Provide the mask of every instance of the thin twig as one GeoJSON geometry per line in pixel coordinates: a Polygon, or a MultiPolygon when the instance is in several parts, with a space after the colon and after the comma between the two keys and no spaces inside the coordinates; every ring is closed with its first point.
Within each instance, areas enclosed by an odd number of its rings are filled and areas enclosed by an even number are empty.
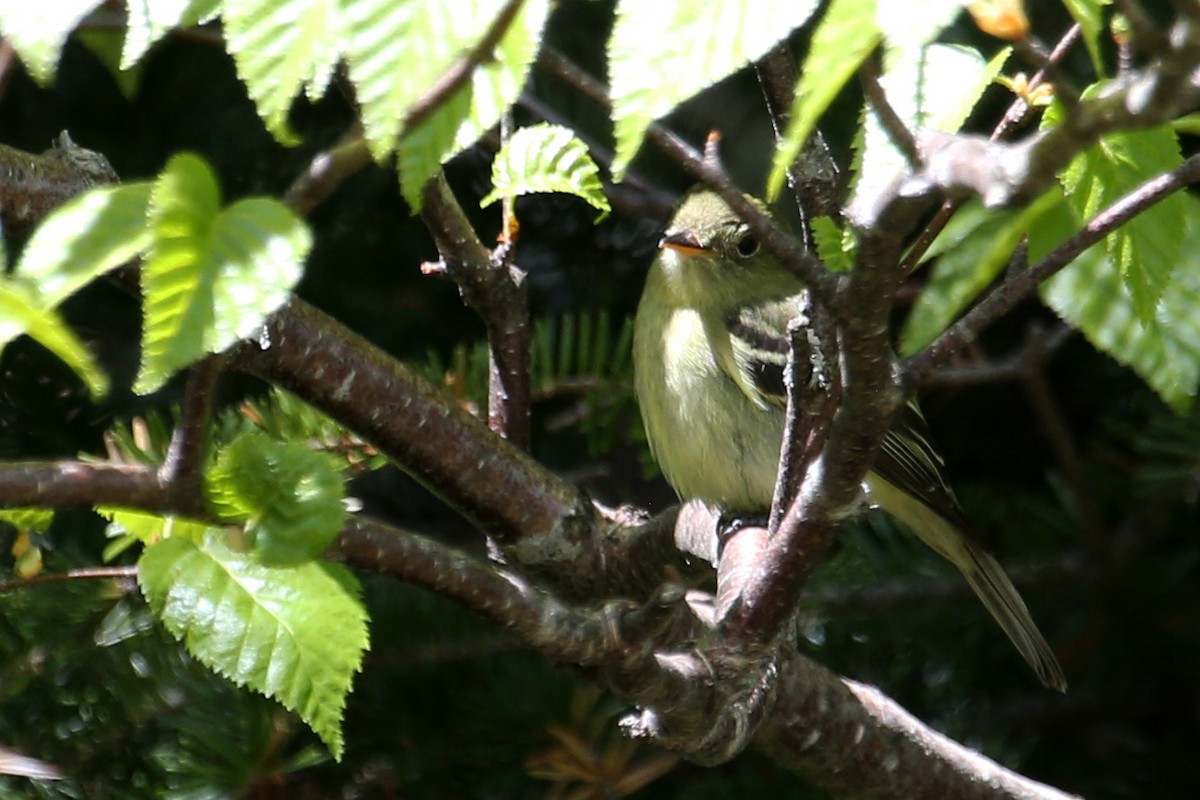
{"type": "Polygon", "coordinates": [[[361,169],[370,163],[370,152],[362,133],[361,123],[355,123],[331,149],[317,153],[303,173],[296,178],[283,196],[283,202],[302,215],[306,215],[337,189],[345,178],[361,169]]]}
{"type": "Polygon", "coordinates": [[[459,286],[465,301],[480,317],[487,328],[490,355],[488,420],[490,428],[522,449],[528,449],[530,437],[530,325],[523,273],[514,265],[505,262],[506,247],[502,244],[495,254],[489,253],[482,245],[441,173],[424,187],[421,216],[436,241],[445,271],[459,286]]]}
{"type": "Polygon", "coordinates": [[[1192,156],[1176,169],[1147,181],[1122,197],[1098,214],[1078,232],[1027,270],[1017,275],[995,288],[971,310],[920,352],[906,360],[903,366],[903,374],[907,384],[912,385],[957,350],[975,339],[983,329],[1010,311],[1039,285],[1073,261],[1077,256],[1140,213],[1152,207],[1178,191],[1200,180],[1200,156],[1192,156]]]}
{"type": "Polygon", "coordinates": [[[138,567],[134,566],[119,566],[115,567],[98,567],[73,569],[58,573],[47,573],[24,578],[17,578],[0,581],[0,594],[39,585],[71,581],[101,579],[113,579],[136,580],[138,567]]]}
{"type": "Polygon", "coordinates": [[[891,104],[879,80],[878,68],[872,56],[864,60],[859,70],[859,80],[872,111],[893,144],[901,153],[912,170],[919,171],[922,166],[922,159],[913,134],[891,104]]]}
{"type": "MultiPolygon", "coordinates": [[[[964,201],[960,198],[947,198],[935,216],[923,229],[905,256],[904,274],[912,274],[931,245],[964,201]]],[[[1022,124],[1032,109],[1023,97],[1017,96],[1012,101],[1001,120],[992,131],[990,139],[995,142],[1004,139],[1022,124]]],[[[1059,63],[1081,37],[1081,27],[1076,23],[1069,28],[1049,55],[1049,63],[1059,63]]],[[[1043,66],[1030,80],[1027,89],[1032,92],[1046,80],[1046,71],[1043,66]]]]}
{"type": "Polygon", "coordinates": [[[181,503],[194,503],[197,514],[204,508],[203,478],[208,446],[209,428],[218,380],[224,366],[224,356],[213,354],[190,368],[179,420],[175,428],[163,463],[158,472],[159,481],[179,495],[181,503]]]}

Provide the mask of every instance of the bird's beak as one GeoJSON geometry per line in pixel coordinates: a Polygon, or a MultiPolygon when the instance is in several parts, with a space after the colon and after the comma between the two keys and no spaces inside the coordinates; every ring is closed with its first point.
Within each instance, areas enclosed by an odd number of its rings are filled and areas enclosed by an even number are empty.
{"type": "Polygon", "coordinates": [[[682,231],[668,231],[659,243],[660,249],[667,248],[686,255],[696,255],[706,253],[709,249],[702,245],[694,232],[684,230],[682,231]]]}

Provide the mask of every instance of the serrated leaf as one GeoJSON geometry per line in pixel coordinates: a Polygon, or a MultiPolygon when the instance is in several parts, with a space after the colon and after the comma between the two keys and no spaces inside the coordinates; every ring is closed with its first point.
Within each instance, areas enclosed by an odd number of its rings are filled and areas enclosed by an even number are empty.
{"type": "Polygon", "coordinates": [[[943,253],[907,318],[898,349],[902,356],[910,355],[931,341],[949,325],[969,303],[994,281],[1009,262],[1019,242],[1055,205],[1063,203],[1061,193],[1051,190],[1020,212],[987,210],[978,199],[973,199],[956,213],[927,252],[927,258],[943,253]]]}
{"type": "MultiPolygon", "coordinates": [[[[404,198],[415,212],[421,204],[421,189],[450,157],[468,147],[499,122],[502,114],[519,96],[541,40],[541,34],[549,9],[548,0],[527,0],[521,6],[507,31],[493,51],[492,57],[473,70],[469,83],[447,102],[440,106],[423,122],[410,131],[399,141],[397,162],[404,198]]],[[[469,0],[478,5],[483,0],[469,0]]]]}
{"type": "Polygon", "coordinates": [[[222,451],[217,463],[208,476],[208,489],[214,505],[225,518],[235,517],[247,521],[246,532],[266,563],[276,564],[297,563],[316,558],[332,543],[346,517],[342,477],[329,458],[295,442],[277,442],[259,432],[242,435],[222,451]]]}
{"type": "Polygon", "coordinates": [[[483,208],[503,198],[510,198],[525,194],[560,192],[577,196],[602,212],[598,221],[608,214],[611,208],[604,194],[598,168],[588,152],[586,145],[569,129],[562,126],[543,123],[517,130],[494,158],[492,169],[493,190],[479,203],[483,208]]]}
{"type": "Polygon", "coordinates": [[[152,610],[199,661],[235,683],[258,691],[299,714],[339,760],[343,751],[341,720],[347,696],[368,644],[367,617],[356,579],[340,565],[312,562],[289,568],[266,567],[248,554],[232,550],[217,531],[211,531],[202,547],[186,538],[174,537],[149,545],[139,561],[139,584],[152,610]]]}
{"type": "Polygon", "coordinates": [[[127,17],[126,30],[120,65],[122,70],[129,70],[148,52],[149,48],[170,30],[195,25],[217,13],[221,0],[126,0],[127,17]]]}
{"type": "Polygon", "coordinates": [[[63,361],[83,380],[94,397],[105,396],[109,387],[108,377],[95,361],[89,351],[60,316],[43,303],[22,285],[12,280],[0,278],[0,351],[11,340],[23,334],[28,335],[63,361]]]}
{"type": "MultiPolygon", "coordinates": [[[[1170,171],[1182,163],[1177,135],[1166,125],[1155,128],[1110,135],[1076,157],[1060,177],[1068,201],[1081,219],[1087,220],[1119,198],[1152,177],[1170,171]]],[[[1151,319],[1177,265],[1185,227],[1183,194],[1176,194],[1138,215],[1104,239],[1109,258],[1115,264],[1135,303],[1135,309],[1143,319],[1151,319]]],[[[1057,113],[1052,113],[1050,122],[1057,118],[1057,113]]]]}
{"type": "Polygon", "coordinates": [[[549,6],[547,0],[531,0],[519,5],[505,33],[484,63],[473,70],[470,80],[415,129],[403,131],[408,112],[450,69],[470,52],[502,13],[513,11],[513,0],[414,0],[405,4],[386,0],[344,0],[345,48],[350,76],[360,104],[365,135],[374,158],[382,160],[400,144],[399,163],[404,195],[414,209],[420,206],[420,189],[449,155],[471,143],[498,121],[501,113],[517,98],[538,45],[549,6]],[[398,143],[403,132],[407,141],[398,143]]]}
{"type": "Polygon", "coordinates": [[[796,86],[787,128],[776,150],[766,188],[767,200],[774,201],[784,183],[787,172],[816,126],[817,122],[853,74],[881,41],[882,33],[876,20],[876,0],[833,0],[815,31],[796,86]]]}
{"type": "MultiPolygon", "coordinates": [[[[1196,255],[1200,250],[1200,203],[1184,195],[1185,205],[1185,240],[1178,253],[1182,264],[1173,272],[1156,313],[1148,320],[1137,313],[1133,296],[1102,247],[1095,245],[1041,287],[1043,300],[1070,324],[1082,331],[1092,344],[1137,372],[1172,408],[1182,412],[1192,404],[1200,377],[1200,316],[1195,313],[1200,304],[1200,267],[1196,255]]],[[[1030,261],[1050,251],[1079,226],[1064,203],[1030,235],[1030,261]]]]}
{"type": "Polygon", "coordinates": [[[1080,26],[1082,37],[1096,73],[1099,78],[1103,78],[1107,75],[1100,47],[1100,36],[1104,29],[1102,8],[1110,4],[1110,0],[1064,0],[1064,4],[1071,16],[1080,26]]]}
{"type": "Polygon", "coordinates": [[[97,28],[82,28],[75,35],[75,39],[88,49],[106,69],[124,98],[132,102],[136,97],[143,70],[137,65],[128,69],[122,69],[120,65],[121,52],[125,35],[119,28],[97,28]]]}
{"type": "Polygon", "coordinates": [[[36,230],[24,250],[15,271],[14,280],[26,286],[44,308],[55,307],[72,294],[101,275],[133,259],[149,247],[151,239],[146,220],[152,184],[138,182],[94,188],[72,199],[54,211],[36,230]]]}
{"type": "MultiPolygon", "coordinates": [[[[927,129],[955,132],[998,72],[1008,52],[987,62],[976,50],[961,46],[935,43],[921,48],[905,49],[890,48],[885,54],[884,69],[879,81],[893,110],[909,130],[927,129]]],[[[869,202],[908,169],[908,162],[871,109],[865,113],[862,153],[854,190],[855,201],[869,202]]]]}
{"type": "Polygon", "coordinates": [[[608,50],[615,143],[615,154],[611,168],[614,180],[621,180],[626,168],[639,149],[648,125],[693,95],[764,55],[772,46],[807,21],[818,4],[812,0],[713,0],[702,4],[693,0],[620,0],[608,50]]]}
{"type": "Polygon", "coordinates": [[[185,154],[174,157],[154,185],[149,218],[155,238],[142,270],[142,285],[145,296],[143,362],[134,390],[144,394],[160,387],[174,372],[208,353],[219,352],[248,335],[288,298],[291,289],[299,279],[312,239],[307,226],[295,213],[275,200],[248,198],[220,211],[217,184],[208,165],[195,155],[185,154]]]}
{"type": "Polygon", "coordinates": [[[226,0],[221,11],[228,49],[234,59],[238,72],[268,129],[284,145],[295,145],[300,141],[287,125],[287,116],[293,102],[303,88],[313,100],[324,93],[340,56],[339,46],[342,29],[341,0],[226,0]]]}
{"type": "Polygon", "coordinates": [[[0,2],[0,35],[12,45],[33,78],[42,86],[48,86],[53,80],[62,49],[68,36],[85,16],[99,4],[99,0],[58,0],[52,3],[42,2],[0,2]]]}
{"type": "Polygon", "coordinates": [[[853,264],[852,250],[854,243],[849,233],[839,228],[833,220],[825,215],[811,219],[810,223],[817,254],[829,270],[836,272],[849,271],[853,264]]]}

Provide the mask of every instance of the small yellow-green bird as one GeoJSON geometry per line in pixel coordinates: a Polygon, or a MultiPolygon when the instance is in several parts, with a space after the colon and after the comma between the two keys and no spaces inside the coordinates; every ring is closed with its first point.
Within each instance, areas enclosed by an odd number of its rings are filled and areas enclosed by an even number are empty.
{"type": "MultiPolygon", "coordinates": [[[[651,267],[637,313],[634,340],[635,386],[649,443],[669,483],[683,499],[702,499],[726,512],[762,514],[771,506],[785,421],[784,369],[788,358],[787,324],[807,310],[808,298],[804,285],[762,248],[750,228],[714,193],[696,190],[683,199],[661,243],[661,251],[651,267]]],[[[959,570],[1045,686],[1064,692],[1067,685],[1061,667],[1016,590],[997,561],[971,539],[970,528],[945,477],[943,461],[933,449],[919,407],[912,400],[899,412],[863,485],[870,503],[884,508],[959,570]]]]}

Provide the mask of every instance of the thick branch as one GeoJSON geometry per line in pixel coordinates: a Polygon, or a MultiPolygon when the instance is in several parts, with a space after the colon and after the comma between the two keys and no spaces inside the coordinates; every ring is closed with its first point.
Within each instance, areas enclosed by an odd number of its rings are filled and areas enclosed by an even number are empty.
{"type": "Polygon", "coordinates": [[[103,155],[76,146],[64,130],[54,147],[36,156],[0,143],[0,228],[7,236],[24,237],[54,208],[92,186],[117,181],[117,175],[103,155]]]}
{"type": "Polygon", "coordinates": [[[754,745],[778,763],[815,780],[834,795],[859,798],[955,798],[959,800],[993,800],[999,797],[1027,800],[1066,800],[1071,796],[1007,770],[986,757],[930,729],[874,687],[842,679],[803,657],[794,657],[784,665],[779,681],[777,706],[762,727],[754,745]]]}
{"type": "Polygon", "coordinates": [[[588,544],[595,514],[583,495],[548,472],[532,458],[489,432],[478,420],[456,407],[419,377],[374,346],[302,301],[294,300],[273,316],[266,328],[268,347],[245,342],[238,350],[233,364],[288,390],[347,425],[376,446],[503,545],[518,547],[522,563],[536,564],[574,559],[588,544]]]}

